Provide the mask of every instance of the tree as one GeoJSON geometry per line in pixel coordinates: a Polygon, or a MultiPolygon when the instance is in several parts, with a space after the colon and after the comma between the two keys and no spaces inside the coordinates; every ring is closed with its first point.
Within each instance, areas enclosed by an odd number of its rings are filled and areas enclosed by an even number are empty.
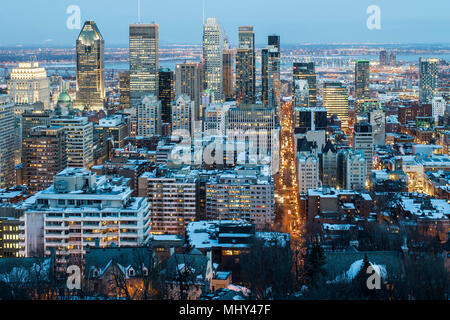
{"type": "Polygon", "coordinates": [[[317,239],[312,245],[311,249],[307,253],[305,261],[305,284],[309,286],[313,286],[317,284],[317,282],[323,279],[326,273],[324,266],[326,262],[326,257],[325,259],[324,251],[317,239]]]}
{"type": "Polygon", "coordinates": [[[244,285],[250,289],[251,293],[251,298],[258,299],[266,299],[270,298],[277,299],[282,299],[287,297],[292,291],[292,286],[294,282],[292,271],[292,253],[289,246],[285,243],[281,243],[276,234],[272,240],[256,238],[251,242],[250,252],[240,255],[241,267],[244,285]]]}

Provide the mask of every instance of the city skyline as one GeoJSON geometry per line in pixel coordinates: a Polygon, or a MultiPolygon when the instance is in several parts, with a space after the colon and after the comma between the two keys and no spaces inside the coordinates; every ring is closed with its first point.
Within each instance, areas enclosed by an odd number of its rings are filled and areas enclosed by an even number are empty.
{"type": "Polygon", "coordinates": [[[448,300],[450,296],[450,43],[416,44],[421,41],[448,41],[446,15],[450,6],[430,1],[345,0],[337,1],[200,0],[180,1],[56,0],[18,1],[1,5],[0,24],[6,23],[0,42],[0,300],[90,301],[95,300],[185,300],[189,303],[174,302],[163,312],[198,318],[220,314],[220,307],[195,307],[195,300],[249,301],[224,304],[223,315],[279,316],[271,305],[280,300],[409,300],[448,300]],[[253,313],[254,301],[263,301],[265,309],[253,313]],[[409,44],[391,44],[398,39],[409,44]]]}
{"type": "MultiPolygon", "coordinates": [[[[338,3],[328,0],[312,3],[289,0],[282,0],[276,8],[267,1],[263,2],[252,0],[241,3],[234,0],[223,3],[206,3],[204,14],[201,0],[187,2],[176,0],[165,3],[153,3],[141,0],[141,23],[159,23],[161,44],[181,43],[186,44],[201,44],[202,21],[214,16],[223,27],[233,45],[237,45],[237,34],[233,31],[241,24],[253,25],[255,29],[255,42],[257,46],[264,45],[266,35],[274,33],[279,34],[285,44],[310,43],[322,44],[331,43],[450,43],[450,38],[445,32],[447,24],[445,15],[450,9],[450,3],[433,0],[423,5],[420,0],[410,1],[399,0],[392,4],[386,0],[380,0],[375,3],[380,9],[381,26],[380,30],[369,30],[365,24],[370,15],[365,11],[373,2],[366,0],[360,1],[356,4],[348,0],[338,3]],[[255,13],[249,17],[248,12],[255,13]]],[[[12,20],[15,14],[1,15],[0,25],[16,24],[15,32],[4,34],[0,46],[73,46],[72,39],[79,33],[79,29],[68,30],[66,23],[71,14],[66,12],[69,6],[76,5],[81,9],[81,24],[86,20],[95,20],[101,29],[108,46],[125,46],[127,42],[129,24],[137,23],[137,3],[114,1],[107,11],[104,10],[105,0],[92,3],[84,0],[74,1],[64,0],[50,6],[20,0],[12,3],[4,3],[2,13],[20,11],[23,21],[19,24],[12,20]],[[42,19],[43,15],[49,19],[42,19]],[[39,28],[34,27],[39,23],[39,28]]]]}

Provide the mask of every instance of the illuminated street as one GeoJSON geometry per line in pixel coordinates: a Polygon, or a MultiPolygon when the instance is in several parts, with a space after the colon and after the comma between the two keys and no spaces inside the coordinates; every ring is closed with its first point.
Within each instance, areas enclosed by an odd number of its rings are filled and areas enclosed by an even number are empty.
{"type": "Polygon", "coordinates": [[[299,237],[302,233],[304,217],[304,213],[300,212],[298,193],[297,170],[295,151],[295,146],[293,134],[293,125],[292,102],[285,102],[282,107],[281,125],[280,162],[280,170],[275,180],[275,198],[278,216],[277,218],[281,225],[283,231],[288,232],[294,237],[299,237]]]}

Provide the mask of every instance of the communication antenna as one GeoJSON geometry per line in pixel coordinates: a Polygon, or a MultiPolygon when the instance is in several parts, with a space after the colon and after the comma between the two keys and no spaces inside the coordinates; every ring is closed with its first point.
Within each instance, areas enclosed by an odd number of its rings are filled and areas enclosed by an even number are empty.
{"type": "Polygon", "coordinates": [[[205,0],[203,0],[202,13],[203,26],[205,23],[205,0]]]}
{"type": "Polygon", "coordinates": [[[141,2],[140,0],[136,1],[138,2],[138,24],[142,23],[141,22],[141,2]]]}

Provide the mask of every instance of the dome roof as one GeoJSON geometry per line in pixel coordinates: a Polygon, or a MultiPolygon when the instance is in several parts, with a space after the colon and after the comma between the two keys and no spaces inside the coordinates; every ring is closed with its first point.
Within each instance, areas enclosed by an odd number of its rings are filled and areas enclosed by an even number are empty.
{"type": "Polygon", "coordinates": [[[70,103],[72,102],[69,94],[65,91],[61,92],[58,98],[58,103],[70,103]]]}

